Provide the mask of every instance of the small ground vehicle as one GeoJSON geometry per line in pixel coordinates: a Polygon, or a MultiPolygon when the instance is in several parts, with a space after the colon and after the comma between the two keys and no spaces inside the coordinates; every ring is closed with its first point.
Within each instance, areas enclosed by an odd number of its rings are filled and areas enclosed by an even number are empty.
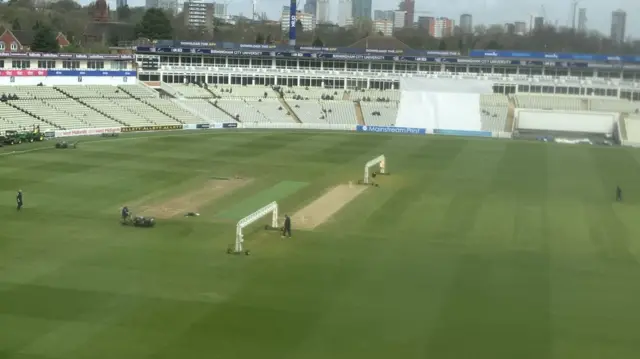
{"type": "Polygon", "coordinates": [[[122,223],[124,225],[128,225],[136,227],[143,227],[147,228],[154,227],[156,222],[154,217],[150,217],[138,216],[130,215],[130,216],[123,220],[122,223]]]}

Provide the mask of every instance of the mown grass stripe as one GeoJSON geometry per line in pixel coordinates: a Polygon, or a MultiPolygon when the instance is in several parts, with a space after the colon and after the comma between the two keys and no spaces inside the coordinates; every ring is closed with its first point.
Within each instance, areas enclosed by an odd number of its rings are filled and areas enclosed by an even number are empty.
{"type": "Polygon", "coordinates": [[[220,219],[238,220],[243,218],[249,214],[272,202],[281,200],[307,186],[308,182],[286,181],[282,181],[275,185],[254,195],[218,214],[216,217],[220,219]]]}

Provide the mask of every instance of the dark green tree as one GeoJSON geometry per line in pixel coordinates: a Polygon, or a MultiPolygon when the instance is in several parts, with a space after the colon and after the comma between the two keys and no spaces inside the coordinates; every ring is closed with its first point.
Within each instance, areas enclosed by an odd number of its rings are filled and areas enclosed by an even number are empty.
{"type": "Polygon", "coordinates": [[[296,30],[296,34],[302,34],[304,32],[304,28],[302,22],[299,20],[297,20],[295,25],[296,30]]]}
{"type": "Polygon", "coordinates": [[[324,45],[324,44],[321,39],[317,36],[316,36],[312,43],[312,46],[315,47],[323,47],[324,45]]]}
{"type": "Polygon", "coordinates": [[[141,20],[135,27],[135,33],[137,37],[144,37],[152,40],[171,39],[173,34],[173,29],[170,21],[162,9],[152,8],[146,11],[141,20]]]}
{"type": "Polygon", "coordinates": [[[130,19],[132,13],[131,10],[128,5],[123,5],[125,6],[118,7],[116,12],[118,21],[126,21],[130,19]]]}
{"type": "Polygon", "coordinates": [[[502,48],[502,46],[495,40],[491,40],[487,45],[487,49],[494,50],[501,50],[502,48]]]}
{"type": "Polygon", "coordinates": [[[382,31],[378,31],[377,35],[382,36],[384,36],[384,33],[382,31]]]}
{"type": "Polygon", "coordinates": [[[266,44],[272,44],[273,42],[273,40],[271,34],[268,34],[265,41],[266,44]]]}
{"type": "Polygon", "coordinates": [[[50,27],[37,21],[33,28],[34,32],[34,35],[32,43],[30,47],[32,51],[36,52],[57,53],[59,50],[59,45],[56,39],[56,34],[50,27]]]}
{"type": "Polygon", "coordinates": [[[18,31],[23,29],[22,28],[20,22],[18,18],[14,18],[11,25],[11,29],[14,31],[18,31]]]}
{"type": "Polygon", "coordinates": [[[442,51],[447,49],[447,47],[446,42],[442,39],[439,44],[438,49],[442,51]]]}
{"type": "Polygon", "coordinates": [[[264,44],[265,42],[264,36],[260,33],[259,32],[256,36],[255,43],[258,44],[264,44]]]}

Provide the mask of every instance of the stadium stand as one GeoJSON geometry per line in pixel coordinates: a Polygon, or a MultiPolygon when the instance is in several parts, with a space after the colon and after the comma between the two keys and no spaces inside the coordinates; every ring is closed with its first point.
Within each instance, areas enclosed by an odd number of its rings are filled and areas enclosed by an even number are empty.
{"type": "MultiPolygon", "coordinates": [[[[357,124],[357,102],[362,110],[362,118],[364,125],[393,126],[397,116],[400,90],[357,90],[347,91],[319,88],[295,87],[273,88],[268,86],[212,85],[206,88],[191,84],[162,84],[170,88],[177,98],[161,98],[162,93],[142,84],[128,85],[0,86],[0,93],[18,97],[0,104],[0,130],[27,129],[35,125],[65,129],[134,126],[167,125],[216,122],[221,123],[233,121],[237,115],[240,122],[279,123],[293,123],[299,120],[304,123],[341,124],[357,124]]],[[[636,131],[640,117],[640,104],[627,100],[597,97],[559,96],[528,94],[511,95],[515,107],[571,111],[594,111],[617,112],[630,116],[624,123],[629,123],[629,138],[640,138],[636,131]]],[[[480,96],[481,126],[483,131],[503,131],[506,125],[511,98],[503,93],[480,96]]]]}
{"type": "Polygon", "coordinates": [[[172,99],[173,102],[189,111],[195,115],[197,115],[199,119],[197,123],[213,122],[218,123],[231,122],[232,118],[217,107],[207,99],[172,99]]]}
{"type": "Polygon", "coordinates": [[[54,126],[52,125],[32,116],[5,102],[0,102],[0,131],[13,130],[30,130],[34,125],[39,126],[44,130],[54,126]]]}
{"type": "Polygon", "coordinates": [[[515,95],[516,106],[519,108],[538,109],[545,110],[576,111],[588,110],[584,105],[583,99],[578,97],[560,96],[534,95],[515,95]]]}
{"type": "Polygon", "coordinates": [[[363,101],[359,103],[361,104],[365,124],[376,126],[389,126],[395,123],[398,111],[398,102],[369,102],[363,101]]]}
{"type": "Polygon", "coordinates": [[[640,116],[637,115],[626,118],[625,121],[627,138],[626,140],[630,142],[634,143],[640,146],[640,116]]]}

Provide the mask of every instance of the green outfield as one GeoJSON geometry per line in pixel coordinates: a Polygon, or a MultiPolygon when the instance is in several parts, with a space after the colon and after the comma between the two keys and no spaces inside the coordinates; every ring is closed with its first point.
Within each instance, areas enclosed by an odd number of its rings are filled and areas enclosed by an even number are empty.
{"type": "Polygon", "coordinates": [[[315,132],[200,132],[187,135],[159,133],[87,140],[74,150],[54,150],[51,142],[0,149],[0,358],[20,359],[179,359],[198,358],[305,359],[449,358],[453,359],[640,358],[640,151],[632,149],[438,137],[315,132]],[[336,186],[361,179],[365,162],[384,153],[390,175],[376,178],[381,187],[367,189],[324,223],[308,231],[295,228],[290,241],[260,228],[269,218],[245,232],[246,246],[252,250],[250,257],[225,254],[235,235],[235,219],[274,196],[283,212],[293,214],[336,186]],[[119,207],[124,205],[165,214],[153,230],[120,226],[119,207]],[[25,209],[15,211],[16,190],[24,190],[25,209]],[[624,188],[624,203],[614,203],[616,184],[624,188]],[[182,217],[182,211],[195,207],[201,217],[182,217]]]}

